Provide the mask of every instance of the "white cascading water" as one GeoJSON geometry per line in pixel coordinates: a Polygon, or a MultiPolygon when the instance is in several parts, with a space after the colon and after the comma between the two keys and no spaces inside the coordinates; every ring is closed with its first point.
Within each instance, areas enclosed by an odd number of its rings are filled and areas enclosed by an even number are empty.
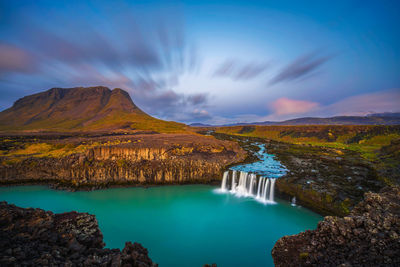
{"type": "Polygon", "coordinates": [[[269,193],[269,199],[270,201],[274,201],[274,191],[275,179],[271,179],[271,181],[269,193]]]}
{"type": "Polygon", "coordinates": [[[227,180],[228,175],[228,171],[225,171],[223,175],[223,181],[222,179],[221,189],[222,191],[226,191],[227,189],[228,183],[227,185],[228,179],[227,180]]]}
{"type": "Polygon", "coordinates": [[[252,197],[261,202],[266,203],[274,203],[274,192],[275,178],[268,178],[260,176],[258,178],[257,175],[253,173],[249,173],[241,171],[239,173],[239,179],[237,182],[237,171],[233,170],[224,172],[221,187],[221,192],[229,192],[239,196],[252,197]],[[229,189],[229,184],[231,185],[229,189]]]}
{"type": "Polygon", "coordinates": [[[232,171],[232,180],[231,191],[234,192],[235,192],[236,188],[236,171],[234,171],[236,170],[232,171]]]}

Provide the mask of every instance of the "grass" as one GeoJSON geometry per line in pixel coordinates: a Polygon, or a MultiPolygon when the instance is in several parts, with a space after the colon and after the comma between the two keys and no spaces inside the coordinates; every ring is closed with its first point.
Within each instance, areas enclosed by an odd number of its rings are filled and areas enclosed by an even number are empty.
{"type": "Polygon", "coordinates": [[[10,148],[5,150],[1,150],[1,156],[7,158],[3,163],[9,165],[30,157],[42,158],[45,157],[59,158],[67,156],[73,154],[84,153],[90,149],[94,147],[101,146],[109,146],[127,143],[140,142],[140,139],[135,141],[129,140],[120,140],[106,141],[102,142],[92,141],[88,142],[84,141],[78,144],[73,144],[57,143],[57,144],[42,142],[25,142],[27,143],[15,142],[13,144],[11,140],[7,140],[7,142],[12,143],[10,147],[10,148]]]}
{"type": "Polygon", "coordinates": [[[216,132],[221,133],[269,139],[277,141],[295,144],[308,145],[323,147],[327,147],[341,150],[345,149],[358,152],[364,158],[370,161],[378,160],[378,156],[380,149],[384,146],[390,145],[393,140],[400,139],[400,126],[251,126],[251,128],[248,126],[235,126],[233,127],[221,127],[216,129],[216,132]]]}
{"type": "Polygon", "coordinates": [[[130,131],[134,130],[151,131],[162,133],[181,133],[188,132],[188,127],[184,124],[171,121],[166,121],[155,118],[145,114],[138,114],[116,111],[100,119],[94,121],[90,121],[86,118],[82,119],[45,119],[22,126],[8,125],[0,125],[0,131],[10,132],[17,131],[44,131],[65,132],[88,131],[102,131],[106,130],[108,131],[121,130],[130,131]]]}

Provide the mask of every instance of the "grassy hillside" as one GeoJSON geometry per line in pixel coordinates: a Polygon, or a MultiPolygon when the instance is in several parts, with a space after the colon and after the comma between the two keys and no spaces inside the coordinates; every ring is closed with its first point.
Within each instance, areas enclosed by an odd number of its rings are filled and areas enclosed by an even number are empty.
{"type": "Polygon", "coordinates": [[[111,90],[105,87],[98,86],[85,88],[81,87],[73,88],[54,88],[44,92],[24,97],[16,101],[12,107],[4,111],[0,112],[0,131],[7,132],[15,132],[26,131],[31,132],[52,131],[56,132],[91,131],[130,131],[145,130],[165,133],[186,132],[186,125],[174,122],[160,120],[152,117],[141,110],[133,103],[128,93],[121,89],[115,89],[111,90]]]}

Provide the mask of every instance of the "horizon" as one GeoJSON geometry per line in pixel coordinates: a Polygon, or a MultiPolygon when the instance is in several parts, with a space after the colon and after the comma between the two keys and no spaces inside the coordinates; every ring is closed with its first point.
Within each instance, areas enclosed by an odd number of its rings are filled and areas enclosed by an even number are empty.
{"type": "Polygon", "coordinates": [[[56,87],[67,88],[101,85],[126,90],[136,105],[148,114],[161,119],[187,123],[224,124],[286,120],[305,117],[362,116],[373,113],[400,112],[400,38],[398,34],[400,3],[388,1],[371,1],[362,4],[357,1],[340,1],[330,5],[316,1],[307,2],[307,6],[298,2],[284,1],[279,3],[255,1],[239,1],[234,4],[223,1],[218,3],[193,1],[132,3],[120,1],[112,5],[104,1],[38,1],[12,2],[0,1],[0,28],[0,111],[8,108],[19,98],[56,87]]]}

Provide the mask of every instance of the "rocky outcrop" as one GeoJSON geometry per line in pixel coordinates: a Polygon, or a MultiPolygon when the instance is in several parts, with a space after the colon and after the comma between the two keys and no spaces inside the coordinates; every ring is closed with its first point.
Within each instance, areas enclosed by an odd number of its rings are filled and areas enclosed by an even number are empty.
{"type": "Polygon", "coordinates": [[[296,235],[283,237],[277,241],[272,251],[272,255],[276,266],[400,266],[400,187],[393,187],[391,188],[386,188],[380,193],[365,193],[365,199],[356,206],[348,216],[342,218],[329,216],[325,217],[323,221],[319,223],[317,229],[312,231],[307,231],[296,235]]]}
{"type": "Polygon", "coordinates": [[[292,144],[270,141],[267,147],[268,152],[277,155],[277,157],[289,170],[286,175],[277,180],[276,185],[277,194],[281,197],[289,200],[295,196],[299,204],[307,207],[323,215],[332,215],[343,216],[349,213],[354,206],[362,200],[364,192],[372,191],[377,192],[385,186],[384,182],[380,180],[374,167],[357,153],[346,150],[312,146],[292,144]]]}
{"type": "MultiPolygon", "coordinates": [[[[0,182],[4,184],[31,182],[51,182],[74,187],[101,187],[114,184],[170,184],[193,183],[207,183],[221,179],[221,173],[227,165],[241,161],[247,156],[237,143],[217,140],[211,137],[180,134],[171,135],[165,134],[147,135],[125,136],[120,138],[115,145],[110,142],[111,138],[106,139],[105,143],[96,139],[97,145],[83,152],[61,157],[45,157],[31,156],[9,163],[7,156],[0,159],[5,164],[0,164],[0,182]]],[[[80,143],[89,141],[85,138],[85,141],[79,140],[80,143]]]]}
{"type": "Polygon", "coordinates": [[[135,243],[127,242],[123,250],[115,249],[105,249],[102,234],[99,229],[95,216],[84,213],[72,212],[57,214],[39,209],[26,209],[7,204],[6,202],[0,202],[0,266],[92,266],[96,265],[101,266],[158,266],[148,256],[148,251],[139,244],[135,243]]]}

